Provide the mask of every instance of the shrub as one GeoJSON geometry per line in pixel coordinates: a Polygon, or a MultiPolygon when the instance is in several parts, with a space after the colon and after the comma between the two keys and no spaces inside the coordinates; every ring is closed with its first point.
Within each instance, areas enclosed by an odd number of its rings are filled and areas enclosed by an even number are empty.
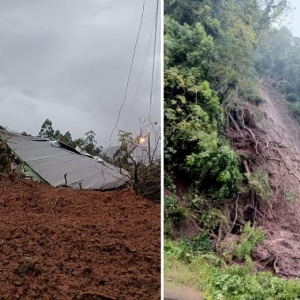
{"type": "Polygon", "coordinates": [[[224,198],[232,196],[236,192],[238,183],[241,181],[241,175],[239,169],[240,161],[233,149],[225,143],[220,145],[217,149],[212,151],[208,149],[202,152],[190,154],[187,158],[187,168],[192,169],[194,177],[197,177],[200,183],[198,188],[208,193],[217,198],[224,198]]]}
{"type": "Polygon", "coordinates": [[[167,276],[172,278],[178,282],[185,284],[189,284],[199,289],[205,290],[205,300],[300,300],[300,279],[290,280],[283,279],[275,276],[269,272],[261,272],[253,273],[253,263],[250,257],[246,255],[246,266],[229,266],[224,264],[224,262],[220,263],[220,259],[216,256],[212,254],[204,254],[200,253],[191,255],[184,244],[180,241],[175,242],[167,240],[165,242],[165,270],[167,270],[167,276]]]}
{"type": "Polygon", "coordinates": [[[269,185],[268,176],[266,172],[264,170],[260,169],[256,169],[249,177],[248,175],[248,181],[249,189],[257,194],[263,201],[267,201],[273,194],[271,187],[269,185]]]}
{"type": "Polygon", "coordinates": [[[290,94],[286,95],[286,100],[289,102],[294,103],[299,101],[300,99],[298,95],[294,93],[288,93],[290,94]]]}
{"type": "Polygon", "coordinates": [[[209,238],[209,236],[205,233],[202,232],[197,236],[193,238],[189,239],[187,239],[183,241],[187,248],[189,252],[190,252],[193,254],[200,252],[211,252],[213,251],[213,247],[212,243],[209,238]]]}
{"type": "Polygon", "coordinates": [[[230,267],[229,268],[219,269],[215,269],[215,271],[209,278],[207,282],[207,288],[206,299],[209,300],[284,300],[295,300],[299,299],[300,291],[300,284],[299,280],[286,280],[274,276],[269,272],[261,272],[254,274],[250,274],[246,267],[230,267]]]}
{"type": "Polygon", "coordinates": [[[188,215],[188,209],[182,206],[178,203],[175,195],[169,195],[164,198],[164,207],[165,221],[171,221],[172,224],[177,225],[181,223],[188,215]]]}
{"type": "Polygon", "coordinates": [[[294,103],[288,103],[288,106],[290,110],[294,113],[296,117],[300,118],[300,103],[298,102],[294,103]]]}
{"type": "Polygon", "coordinates": [[[266,101],[259,95],[257,94],[250,94],[249,96],[248,94],[247,100],[251,103],[257,106],[258,106],[266,101]]]}
{"type": "Polygon", "coordinates": [[[251,227],[250,223],[247,223],[245,227],[243,228],[243,232],[241,236],[240,243],[237,247],[235,254],[238,259],[243,260],[241,259],[246,259],[246,256],[250,256],[251,252],[253,248],[264,240],[264,233],[262,229],[258,228],[251,227]]]}

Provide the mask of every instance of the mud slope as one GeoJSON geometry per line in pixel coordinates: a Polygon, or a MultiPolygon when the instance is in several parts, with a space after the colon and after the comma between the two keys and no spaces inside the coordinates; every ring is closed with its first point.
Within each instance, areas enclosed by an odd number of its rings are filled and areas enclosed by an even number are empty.
{"type": "Polygon", "coordinates": [[[100,299],[104,300],[115,299],[160,299],[160,206],[137,196],[129,190],[102,193],[94,191],[76,191],[65,188],[56,189],[45,185],[32,182],[13,182],[0,181],[0,299],[100,299]]]}
{"type": "Polygon", "coordinates": [[[274,195],[269,207],[268,213],[264,223],[268,236],[264,243],[258,247],[253,252],[253,258],[257,260],[257,264],[259,268],[269,268],[279,275],[283,276],[292,277],[300,276],[300,127],[286,106],[286,104],[274,90],[271,83],[267,80],[261,81],[261,91],[266,102],[261,108],[267,119],[264,127],[267,142],[264,151],[269,152],[268,170],[272,187],[274,191],[274,195]]]}

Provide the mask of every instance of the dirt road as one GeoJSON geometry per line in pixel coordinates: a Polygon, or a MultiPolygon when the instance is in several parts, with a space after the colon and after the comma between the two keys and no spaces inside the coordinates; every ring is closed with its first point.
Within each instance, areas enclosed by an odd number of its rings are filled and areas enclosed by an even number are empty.
{"type": "Polygon", "coordinates": [[[190,287],[185,286],[170,282],[170,281],[165,280],[164,283],[164,299],[167,300],[204,300],[204,294],[200,292],[195,290],[190,287]]]}

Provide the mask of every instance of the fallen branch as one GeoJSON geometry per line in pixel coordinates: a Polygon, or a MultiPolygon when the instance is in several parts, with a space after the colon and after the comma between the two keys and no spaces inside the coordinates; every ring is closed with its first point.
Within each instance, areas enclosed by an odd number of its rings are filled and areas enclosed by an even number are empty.
{"type": "Polygon", "coordinates": [[[230,232],[231,233],[235,225],[238,215],[238,205],[239,195],[237,194],[235,205],[235,217],[231,227],[230,232]]]}
{"type": "Polygon", "coordinates": [[[232,117],[230,113],[228,113],[228,115],[235,128],[240,134],[242,137],[245,137],[243,133],[238,125],[235,121],[233,117],[232,117]]]}
{"type": "Polygon", "coordinates": [[[280,272],[276,265],[278,260],[277,256],[276,255],[274,262],[273,267],[274,265],[275,272],[278,273],[280,272]]]}
{"type": "Polygon", "coordinates": [[[267,157],[268,160],[272,160],[280,162],[282,162],[282,160],[275,158],[271,157],[267,157]]]}
{"type": "Polygon", "coordinates": [[[243,160],[243,164],[245,168],[245,170],[248,175],[251,175],[251,173],[249,169],[249,167],[246,160],[243,160]]]}

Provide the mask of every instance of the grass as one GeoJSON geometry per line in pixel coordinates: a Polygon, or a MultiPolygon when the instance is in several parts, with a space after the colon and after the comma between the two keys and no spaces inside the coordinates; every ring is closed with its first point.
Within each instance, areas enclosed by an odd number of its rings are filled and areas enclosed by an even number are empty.
{"type": "Polygon", "coordinates": [[[205,299],[210,300],[300,300],[300,282],[298,279],[290,280],[279,278],[268,272],[255,272],[253,269],[253,264],[250,256],[246,256],[246,265],[226,265],[223,260],[211,253],[189,253],[185,245],[180,241],[175,242],[167,240],[165,242],[165,254],[164,258],[165,268],[165,279],[180,284],[205,292],[205,299]]]}
{"type": "Polygon", "coordinates": [[[176,242],[165,240],[164,269],[165,279],[176,283],[191,287],[198,290],[204,291],[207,279],[212,273],[212,269],[211,266],[203,256],[199,255],[194,257],[186,251],[186,246],[181,242],[176,242]]]}

